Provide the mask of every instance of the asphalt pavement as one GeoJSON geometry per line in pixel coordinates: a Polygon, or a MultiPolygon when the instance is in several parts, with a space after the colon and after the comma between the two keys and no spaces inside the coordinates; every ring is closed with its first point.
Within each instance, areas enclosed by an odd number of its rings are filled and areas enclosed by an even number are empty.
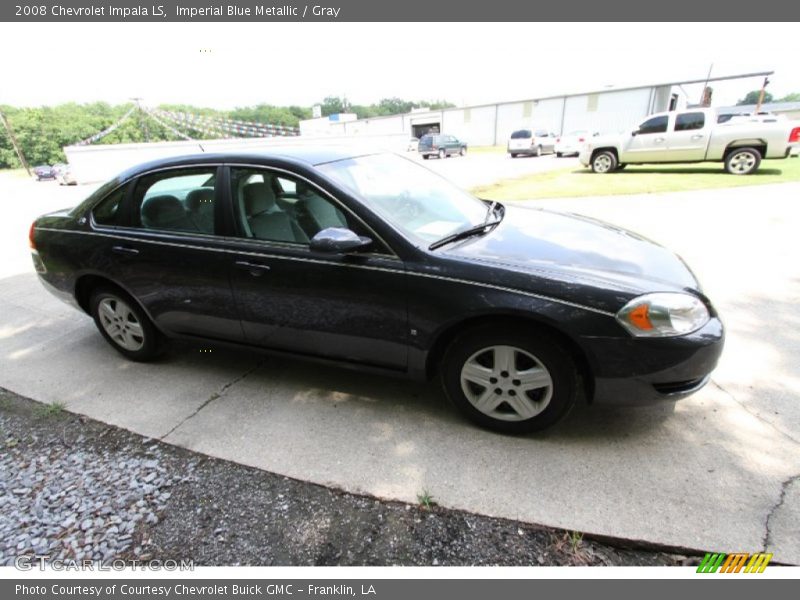
{"type": "MultiPolygon", "coordinates": [[[[155,365],[126,362],[103,341],[90,319],[52,298],[35,279],[27,252],[27,230],[34,215],[78,202],[88,187],[66,188],[2,175],[0,179],[0,231],[3,261],[0,270],[0,386],[45,402],[65,402],[69,410],[203,453],[336,488],[413,502],[424,488],[443,506],[598,534],[722,552],[774,551],[776,561],[800,564],[800,344],[800,247],[795,236],[800,227],[800,183],[683,193],[538,201],[535,205],[587,214],[634,229],[678,251],[694,269],[727,323],[727,347],[710,386],[678,404],[636,409],[579,407],[560,425],[537,436],[507,437],[476,429],[449,407],[436,387],[218,348],[210,352],[181,344],[155,365]]],[[[438,167],[465,186],[482,183],[472,170],[490,171],[503,159],[507,169],[544,168],[558,159],[512,159],[475,155],[444,160],[438,167]]]]}

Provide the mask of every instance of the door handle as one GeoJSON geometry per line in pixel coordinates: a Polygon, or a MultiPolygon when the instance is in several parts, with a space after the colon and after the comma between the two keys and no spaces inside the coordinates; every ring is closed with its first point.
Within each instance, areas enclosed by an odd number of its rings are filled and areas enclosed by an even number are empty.
{"type": "Polygon", "coordinates": [[[661,137],[657,138],[656,138],[653,140],[657,143],[660,143],[665,141],[665,138],[661,137]]]}
{"type": "Polygon", "coordinates": [[[123,246],[113,246],[111,250],[116,254],[125,255],[139,255],[139,250],[134,248],[123,246]]]}
{"type": "Polygon", "coordinates": [[[245,260],[235,261],[235,266],[240,269],[249,271],[251,275],[255,276],[259,276],[266,272],[270,270],[270,266],[264,264],[258,263],[253,263],[245,260]]]}
{"type": "Polygon", "coordinates": [[[698,140],[703,138],[704,136],[701,134],[696,134],[690,137],[693,140],[698,140]]]}

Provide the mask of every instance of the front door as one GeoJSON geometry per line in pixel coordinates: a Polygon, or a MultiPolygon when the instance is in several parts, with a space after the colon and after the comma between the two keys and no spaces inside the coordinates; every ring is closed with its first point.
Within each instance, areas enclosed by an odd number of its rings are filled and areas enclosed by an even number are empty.
{"type": "Polygon", "coordinates": [[[239,253],[230,257],[231,277],[247,342],[255,345],[314,356],[403,370],[407,367],[407,312],[406,277],[402,262],[377,240],[361,221],[340,204],[302,178],[268,169],[245,167],[230,167],[230,197],[242,239],[237,245],[239,253]],[[309,239],[326,227],[346,227],[376,240],[373,246],[361,253],[339,254],[310,251],[309,239]]]}
{"type": "Polygon", "coordinates": [[[639,163],[669,161],[669,156],[667,140],[667,131],[669,119],[668,115],[661,115],[647,120],[641,124],[638,130],[632,134],[622,149],[620,156],[620,163],[639,163]]]}

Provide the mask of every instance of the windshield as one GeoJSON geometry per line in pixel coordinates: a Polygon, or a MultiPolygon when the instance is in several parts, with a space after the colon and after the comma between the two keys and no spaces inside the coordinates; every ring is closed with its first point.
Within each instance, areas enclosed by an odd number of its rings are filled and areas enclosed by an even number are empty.
{"type": "Polygon", "coordinates": [[[366,205],[416,243],[426,245],[463,229],[483,223],[487,215],[486,204],[427,169],[408,159],[392,154],[376,154],[327,163],[316,167],[321,171],[362,198],[366,205]]]}
{"type": "Polygon", "coordinates": [[[511,139],[524,139],[532,137],[532,134],[530,130],[518,130],[520,131],[516,131],[511,134],[511,139]]]}

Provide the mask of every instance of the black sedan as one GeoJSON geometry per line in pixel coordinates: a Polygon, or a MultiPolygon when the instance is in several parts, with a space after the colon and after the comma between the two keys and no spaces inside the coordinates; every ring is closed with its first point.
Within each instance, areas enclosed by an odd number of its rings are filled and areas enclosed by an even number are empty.
{"type": "Polygon", "coordinates": [[[422,379],[440,376],[447,395],[466,416],[481,425],[506,432],[526,432],[547,427],[566,414],[580,396],[594,402],[635,404],[684,397],[705,385],[723,348],[723,325],[689,268],[674,253],[633,233],[587,218],[477,199],[414,162],[391,153],[358,154],[346,149],[293,147],[262,153],[192,156],[157,161],[129,170],[101,187],[78,207],[42,216],[31,226],[30,239],[35,267],[46,288],[93,317],[100,332],[115,349],[134,361],[156,358],[169,337],[226,343],[422,379]]]}

